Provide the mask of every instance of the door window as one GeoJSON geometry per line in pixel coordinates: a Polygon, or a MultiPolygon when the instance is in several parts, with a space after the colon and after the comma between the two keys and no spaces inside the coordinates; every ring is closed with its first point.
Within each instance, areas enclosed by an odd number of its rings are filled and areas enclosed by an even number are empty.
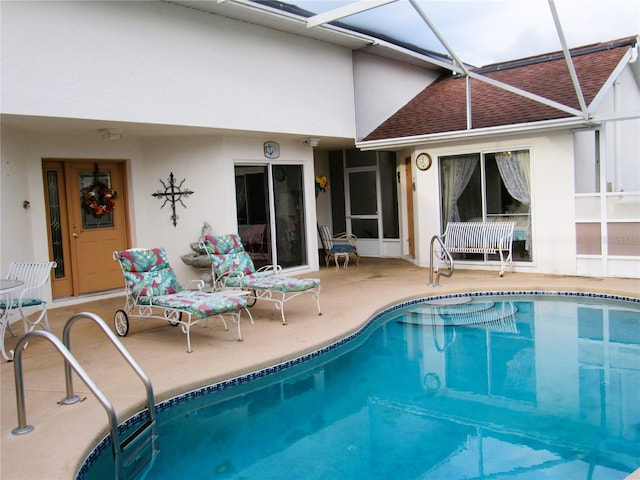
{"type": "Polygon", "coordinates": [[[81,201],[81,220],[83,229],[110,228],[114,226],[113,209],[118,192],[111,188],[111,174],[107,171],[99,171],[81,171],[79,174],[79,181],[81,201]]]}

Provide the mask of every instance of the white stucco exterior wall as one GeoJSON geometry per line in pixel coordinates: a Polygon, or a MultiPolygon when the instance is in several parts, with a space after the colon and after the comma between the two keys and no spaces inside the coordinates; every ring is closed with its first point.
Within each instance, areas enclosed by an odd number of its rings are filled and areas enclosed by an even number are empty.
{"type": "Polygon", "coordinates": [[[42,261],[49,259],[47,240],[47,226],[42,169],[42,159],[47,158],[70,159],[94,159],[103,158],[140,159],[142,154],[138,140],[124,138],[119,142],[104,141],[92,131],[81,135],[60,135],[25,133],[11,128],[3,127],[1,139],[2,161],[0,186],[2,201],[0,206],[2,231],[0,250],[0,270],[5,272],[11,261],[20,259],[42,261]],[[22,206],[23,200],[28,200],[31,205],[26,211],[22,206]]]}
{"type": "MultiPolygon", "coordinates": [[[[429,267],[430,253],[429,249],[432,236],[441,234],[439,171],[439,157],[444,156],[471,153],[526,149],[530,150],[531,168],[531,186],[532,240],[534,247],[534,262],[524,262],[516,264],[515,271],[557,274],[572,274],[575,270],[576,241],[575,243],[573,171],[573,143],[571,135],[565,132],[549,134],[543,137],[514,137],[498,141],[488,141],[480,143],[462,142],[452,145],[441,145],[417,150],[428,152],[434,160],[434,166],[426,171],[412,170],[413,179],[416,185],[414,196],[414,209],[416,216],[416,261],[419,266],[429,267]]],[[[480,264],[466,263],[464,268],[487,268],[480,264]]],[[[404,151],[402,158],[408,153],[404,151]]]]}
{"type": "Polygon", "coordinates": [[[361,140],[429,85],[438,78],[439,73],[429,70],[387,59],[363,52],[354,52],[354,73],[356,116],[356,140],[361,140]]]}
{"type": "Polygon", "coordinates": [[[194,126],[354,138],[353,72],[351,51],[338,46],[162,2],[144,2],[2,1],[1,29],[2,51],[2,113],[194,126]]]}
{"type": "MultiPolygon", "coordinates": [[[[263,153],[263,139],[249,141],[245,138],[208,136],[149,139],[106,141],[92,133],[83,137],[78,135],[51,135],[23,134],[9,129],[2,132],[2,219],[1,270],[5,271],[12,260],[21,259],[45,260],[49,258],[47,243],[47,226],[41,169],[42,158],[77,159],[109,158],[126,160],[128,172],[129,215],[131,226],[131,247],[164,247],[180,280],[197,277],[196,272],[181,261],[180,256],[190,253],[189,243],[197,241],[204,222],[209,222],[215,234],[237,232],[235,201],[234,164],[239,162],[266,163],[263,153]],[[183,187],[192,190],[194,194],[183,200],[186,206],[176,205],[176,212],[179,217],[175,228],[170,221],[171,210],[169,204],[161,208],[163,201],[152,196],[158,189],[163,190],[160,179],[166,182],[172,171],[178,182],[185,180],[183,187]],[[22,208],[22,200],[29,200],[32,207],[26,210],[22,208]]],[[[303,165],[306,191],[305,212],[309,253],[309,269],[318,269],[315,202],[313,194],[313,150],[295,141],[270,137],[269,140],[280,140],[281,156],[276,163],[303,165]]]]}

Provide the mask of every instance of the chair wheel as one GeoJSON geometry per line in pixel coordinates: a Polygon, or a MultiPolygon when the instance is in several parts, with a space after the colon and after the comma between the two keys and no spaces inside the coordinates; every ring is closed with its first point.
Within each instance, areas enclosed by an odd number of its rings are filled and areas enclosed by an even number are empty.
{"type": "Polygon", "coordinates": [[[128,317],[126,312],[122,310],[117,310],[114,316],[114,327],[117,334],[122,337],[127,336],[129,328],[129,324],[128,317]]]}
{"type": "Polygon", "coordinates": [[[248,298],[247,305],[247,307],[251,307],[254,306],[257,301],[257,297],[256,292],[255,290],[252,290],[252,296],[248,298]]]}
{"type": "Polygon", "coordinates": [[[173,310],[165,310],[164,313],[165,318],[166,318],[171,326],[177,326],[181,321],[183,312],[181,312],[173,310]]]}

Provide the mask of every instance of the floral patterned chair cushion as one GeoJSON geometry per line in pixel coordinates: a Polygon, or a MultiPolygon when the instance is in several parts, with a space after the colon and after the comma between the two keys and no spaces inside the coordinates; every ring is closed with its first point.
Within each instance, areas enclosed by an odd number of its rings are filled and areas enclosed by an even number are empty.
{"type": "MultiPolygon", "coordinates": [[[[247,306],[247,300],[243,297],[220,296],[196,290],[185,290],[175,293],[151,298],[154,306],[174,309],[188,312],[197,318],[201,318],[231,312],[247,306]]],[[[142,298],[139,300],[148,300],[142,298]]]]}
{"type": "Polygon", "coordinates": [[[152,296],[158,296],[177,293],[183,291],[169,262],[164,248],[155,248],[153,249],[132,249],[123,251],[118,253],[118,258],[121,264],[127,288],[133,293],[141,297],[152,296]]]}
{"type": "Polygon", "coordinates": [[[313,278],[302,278],[282,277],[269,273],[259,272],[239,277],[229,277],[225,283],[226,287],[241,288],[248,288],[260,290],[266,290],[277,291],[286,293],[293,292],[303,292],[311,289],[320,286],[320,280],[313,278]]]}
{"type": "Polygon", "coordinates": [[[213,254],[231,254],[245,251],[239,234],[227,234],[225,235],[220,235],[216,236],[210,235],[206,235],[205,238],[204,243],[208,251],[213,254]]]}
{"type": "Polygon", "coordinates": [[[252,260],[249,254],[245,251],[240,251],[242,252],[223,254],[216,254],[214,253],[209,255],[212,262],[213,268],[217,277],[232,275],[246,275],[254,273],[256,271],[252,260]]]}

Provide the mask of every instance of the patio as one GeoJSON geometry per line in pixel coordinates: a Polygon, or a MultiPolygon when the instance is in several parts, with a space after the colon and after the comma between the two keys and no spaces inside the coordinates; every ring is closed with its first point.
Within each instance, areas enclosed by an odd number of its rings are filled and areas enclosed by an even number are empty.
{"type": "MultiPolygon", "coordinates": [[[[245,314],[242,318],[244,342],[237,342],[233,327],[224,332],[220,320],[213,318],[203,327],[198,326],[192,330],[193,353],[187,355],[183,332],[158,321],[146,320],[133,322],[128,336],[122,339],[125,346],[151,379],[157,403],[182,392],[267,366],[314,350],[355,330],[376,312],[387,306],[409,298],[472,291],[518,291],[523,290],[580,291],[640,297],[640,279],[591,278],[528,274],[507,272],[501,279],[494,268],[489,271],[457,270],[452,278],[441,278],[441,287],[428,287],[428,270],[397,259],[366,258],[359,267],[353,265],[346,269],[324,268],[308,276],[322,279],[321,302],[323,317],[316,314],[315,303],[301,297],[287,304],[288,325],[282,326],[279,312],[268,302],[259,302],[251,309],[256,323],[251,326],[245,314]]],[[[63,359],[48,342],[36,338],[23,353],[23,360],[27,423],[36,427],[32,433],[16,437],[10,432],[17,424],[13,363],[2,362],[1,371],[1,411],[2,437],[0,453],[0,477],[4,479],[72,479],[79,464],[108,429],[107,417],[103,408],[80,380],[74,376],[75,393],[87,399],[69,407],[58,403],[65,395],[63,359]]],[[[79,321],[71,331],[71,351],[115,407],[121,421],[142,408],[146,400],[143,385],[99,329],[88,321],[79,321]]],[[[110,326],[115,311],[123,306],[124,297],[120,293],[95,300],[53,303],[49,311],[49,320],[53,332],[60,337],[66,320],[77,312],[91,312],[101,316],[110,326]]],[[[13,348],[14,339],[6,336],[7,349],[13,348]]]]}

